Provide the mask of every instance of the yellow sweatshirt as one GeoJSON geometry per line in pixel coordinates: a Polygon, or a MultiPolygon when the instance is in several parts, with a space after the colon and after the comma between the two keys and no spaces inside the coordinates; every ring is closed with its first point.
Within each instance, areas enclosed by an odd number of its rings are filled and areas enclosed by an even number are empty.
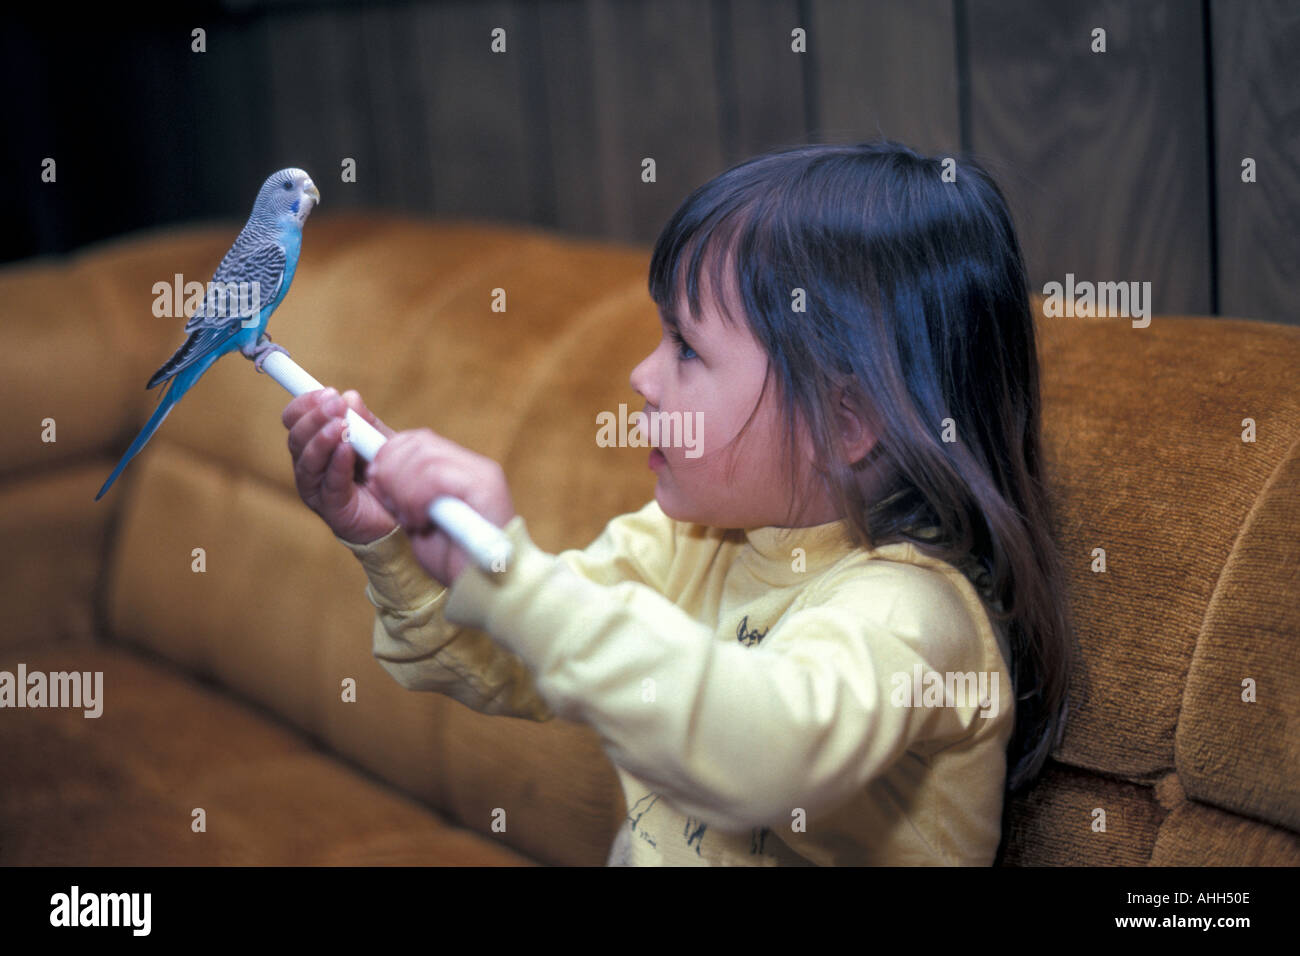
{"type": "Polygon", "coordinates": [[[368,574],[367,597],[377,610],[372,652],[383,667],[407,689],[439,691],[480,712],[544,720],[560,716],[595,728],[623,786],[628,818],[611,851],[609,865],[990,865],[999,842],[1007,746],[1015,718],[1005,638],[991,623],[972,584],[961,571],[900,542],[869,550],[850,546],[843,520],[804,528],[722,529],[670,520],[653,499],[640,510],[614,518],[590,547],[548,554],[532,543],[521,514],[504,526],[516,552],[509,571],[492,574],[470,565],[448,590],[419,567],[400,528],[367,546],[345,542],[368,574]]]}

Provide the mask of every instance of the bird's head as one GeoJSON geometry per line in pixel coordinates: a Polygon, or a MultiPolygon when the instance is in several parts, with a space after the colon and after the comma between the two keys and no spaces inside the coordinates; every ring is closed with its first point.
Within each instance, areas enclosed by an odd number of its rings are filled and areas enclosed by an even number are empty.
{"type": "Polygon", "coordinates": [[[260,190],[254,205],[253,215],[267,215],[276,220],[291,219],[301,226],[313,209],[320,201],[320,194],[308,173],[301,169],[292,167],[277,171],[267,178],[260,190]]]}

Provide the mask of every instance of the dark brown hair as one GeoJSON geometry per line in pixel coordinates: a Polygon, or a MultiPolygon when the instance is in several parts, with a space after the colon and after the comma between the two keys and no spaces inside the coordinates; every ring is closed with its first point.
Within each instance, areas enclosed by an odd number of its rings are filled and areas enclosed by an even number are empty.
{"type": "Polygon", "coordinates": [[[1007,636],[1016,703],[1015,726],[1008,748],[1008,791],[1018,790],[1036,777],[1064,729],[1071,653],[1070,626],[1041,451],[1039,372],[1026,269],[1007,203],[997,184],[979,164],[964,157],[949,164],[889,140],[851,145],[783,146],[741,163],[691,192],[656,241],[649,270],[649,292],[669,324],[681,329],[678,305],[683,288],[692,321],[700,317],[700,271],[705,264],[726,322],[746,324],[769,358],[767,383],[774,380],[786,412],[788,465],[798,472],[796,428],[807,427],[818,453],[810,465],[830,490],[857,543],[867,548],[902,540],[963,570],[979,590],[993,622],[1007,636]],[[856,463],[843,460],[834,410],[843,396],[878,438],[869,456],[856,463]],[[743,310],[738,320],[726,303],[733,295],[743,310]]]}

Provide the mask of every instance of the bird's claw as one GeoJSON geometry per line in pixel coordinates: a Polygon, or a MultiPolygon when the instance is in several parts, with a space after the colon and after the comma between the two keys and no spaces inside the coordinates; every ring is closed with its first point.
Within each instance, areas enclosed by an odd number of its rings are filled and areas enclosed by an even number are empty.
{"type": "Polygon", "coordinates": [[[274,352],[280,352],[289,357],[289,353],[286,349],[271,342],[269,336],[264,336],[264,340],[260,341],[249,356],[254,360],[255,367],[259,373],[264,373],[263,363],[270,354],[274,352]]]}

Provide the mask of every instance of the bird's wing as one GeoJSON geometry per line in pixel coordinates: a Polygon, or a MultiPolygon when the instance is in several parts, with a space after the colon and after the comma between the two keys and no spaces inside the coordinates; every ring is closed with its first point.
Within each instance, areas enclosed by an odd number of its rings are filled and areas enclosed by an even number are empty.
{"type": "Polygon", "coordinates": [[[240,331],[240,324],[236,321],[228,326],[207,327],[196,329],[176,352],[152,377],[145,388],[150,389],[174,376],[198,362],[206,355],[224,345],[240,331]]]}
{"type": "Polygon", "coordinates": [[[202,329],[222,329],[228,331],[256,314],[236,297],[228,299],[224,310],[217,308],[221,298],[214,298],[213,291],[222,289],[231,283],[257,283],[259,312],[276,298],[285,273],[286,251],[279,243],[273,241],[235,242],[217,267],[203,301],[187,321],[184,330],[189,333],[202,329]]]}
{"type": "Polygon", "coordinates": [[[212,351],[222,349],[241,329],[245,320],[256,320],[257,313],[265,309],[278,293],[285,272],[286,256],[284,248],[274,241],[259,241],[247,242],[240,239],[231,247],[215,272],[207,295],[184,326],[189,338],[177,351],[152,377],[146,387],[152,388],[195,364],[212,351]],[[258,282],[258,312],[248,307],[252,305],[235,294],[223,300],[212,292],[231,283],[249,283],[258,282]]]}

